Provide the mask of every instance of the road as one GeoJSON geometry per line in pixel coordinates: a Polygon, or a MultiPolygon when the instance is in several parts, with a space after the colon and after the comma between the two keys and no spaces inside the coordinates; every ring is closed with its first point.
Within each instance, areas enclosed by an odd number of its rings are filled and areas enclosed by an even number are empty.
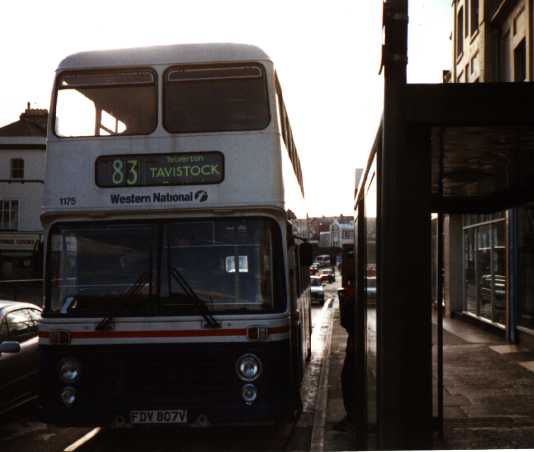
{"type": "Polygon", "coordinates": [[[205,430],[174,431],[150,429],[110,430],[103,428],[61,428],[39,422],[36,415],[37,409],[36,404],[28,404],[0,418],[0,452],[58,452],[149,451],[154,452],[163,451],[240,450],[309,450],[320,373],[324,352],[324,342],[329,326],[331,300],[336,294],[337,282],[325,286],[327,302],[322,306],[312,306],[312,357],[307,367],[302,389],[303,399],[303,412],[297,423],[276,428],[236,429],[221,431],[210,430],[208,434],[205,430]]]}

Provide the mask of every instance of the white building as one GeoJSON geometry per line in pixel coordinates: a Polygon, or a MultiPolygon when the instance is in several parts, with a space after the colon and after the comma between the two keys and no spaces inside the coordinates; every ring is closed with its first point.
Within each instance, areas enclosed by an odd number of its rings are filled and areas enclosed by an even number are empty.
{"type": "Polygon", "coordinates": [[[332,247],[337,248],[343,248],[344,245],[354,245],[354,228],[352,222],[347,223],[343,223],[336,219],[330,226],[330,230],[332,247]]]}
{"type": "Polygon", "coordinates": [[[0,280],[26,278],[33,276],[35,272],[33,259],[34,251],[40,242],[42,233],[40,218],[45,166],[47,110],[31,109],[29,105],[26,111],[20,115],[20,120],[0,128],[0,280]]]}

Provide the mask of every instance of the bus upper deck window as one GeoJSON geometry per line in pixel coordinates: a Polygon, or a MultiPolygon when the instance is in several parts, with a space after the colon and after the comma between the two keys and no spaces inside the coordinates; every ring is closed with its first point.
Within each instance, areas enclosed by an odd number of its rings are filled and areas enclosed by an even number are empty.
{"type": "Polygon", "coordinates": [[[55,134],[61,137],[76,137],[148,134],[155,129],[157,117],[157,102],[156,81],[154,73],[149,70],[125,70],[123,71],[97,71],[67,72],[60,75],[57,82],[57,90],[55,110],[55,134]]]}
{"type": "Polygon", "coordinates": [[[257,130],[264,129],[270,122],[269,106],[265,72],[262,65],[249,63],[244,64],[178,66],[169,68],[165,74],[164,97],[164,126],[170,133],[182,133],[257,130]]]}

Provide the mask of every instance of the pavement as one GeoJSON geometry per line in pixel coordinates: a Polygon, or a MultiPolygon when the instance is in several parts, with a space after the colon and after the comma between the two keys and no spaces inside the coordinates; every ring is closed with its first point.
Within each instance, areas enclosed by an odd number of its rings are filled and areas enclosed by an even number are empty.
{"type": "MultiPolygon", "coordinates": [[[[469,449],[534,448],[534,351],[506,343],[502,338],[464,320],[446,318],[444,322],[444,429],[442,437],[436,432],[433,449],[469,449]]],[[[355,450],[356,439],[353,432],[338,432],[333,429],[334,424],[344,417],[340,380],[347,336],[339,321],[339,305],[336,298],[330,308],[331,312],[326,321],[331,323],[331,329],[327,334],[324,354],[325,360],[320,373],[316,415],[313,421],[311,451],[355,450]]],[[[437,396],[435,395],[434,411],[437,415],[437,396]]],[[[436,361],[436,346],[434,346],[434,364],[436,361]]]]}

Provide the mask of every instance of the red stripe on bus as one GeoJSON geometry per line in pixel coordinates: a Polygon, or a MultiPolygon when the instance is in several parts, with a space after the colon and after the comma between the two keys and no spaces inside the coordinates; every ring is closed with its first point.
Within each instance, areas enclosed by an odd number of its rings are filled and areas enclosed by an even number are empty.
{"type": "MultiPolygon", "coordinates": [[[[156,337],[160,338],[169,337],[210,337],[233,336],[247,336],[247,329],[241,329],[204,330],[183,330],[167,331],[163,330],[157,331],[100,331],[78,332],[70,332],[72,339],[99,338],[150,338],[156,337]]],[[[282,326],[269,328],[269,334],[277,334],[289,332],[289,326],[282,326]]],[[[50,332],[43,331],[38,334],[40,338],[50,338],[50,332]]]]}

